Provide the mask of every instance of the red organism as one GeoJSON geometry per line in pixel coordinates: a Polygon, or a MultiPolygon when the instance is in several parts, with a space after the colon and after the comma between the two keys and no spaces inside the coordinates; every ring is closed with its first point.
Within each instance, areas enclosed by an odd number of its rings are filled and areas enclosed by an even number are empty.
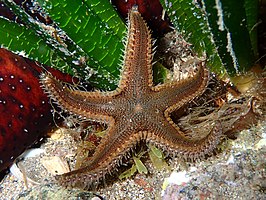
{"type": "MultiPolygon", "coordinates": [[[[34,143],[39,138],[46,133],[53,123],[53,117],[51,113],[52,108],[46,95],[41,88],[39,82],[39,76],[43,69],[37,63],[14,54],[4,49],[0,49],[0,127],[0,171],[8,167],[14,160],[18,156],[28,147],[34,143]]],[[[61,72],[47,67],[50,72],[60,79],[72,83],[73,81],[72,77],[61,72]]]]}
{"type": "Polygon", "coordinates": [[[141,14],[145,20],[148,24],[148,25],[151,29],[154,37],[161,36],[168,32],[172,30],[170,27],[171,27],[171,23],[169,18],[166,13],[164,15],[162,5],[161,5],[159,0],[129,0],[125,1],[117,0],[111,0],[112,4],[114,5],[121,16],[125,19],[127,19],[128,15],[128,11],[132,8],[133,5],[138,5],[138,9],[141,14]]]}

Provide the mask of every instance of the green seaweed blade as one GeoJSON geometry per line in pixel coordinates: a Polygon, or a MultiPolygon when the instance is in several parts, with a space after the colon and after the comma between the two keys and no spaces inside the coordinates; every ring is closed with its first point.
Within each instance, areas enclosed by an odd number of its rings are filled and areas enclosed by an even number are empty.
{"type": "Polygon", "coordinates": [[[89,55],[88,61],[91,62],[93,67],[93,62],[100,65],[93,68],[99,76],[107,77],[109,79],[110,89],[118,83],[120,72],[120,59],[122,52],[123,48],[122,39],[108,26],[101,20],[102,14],[100,18],[97,14],[97,10],[92,9],[97,7],[91,5],[83,4],[81,0],[71,1],[67,0],[59,1],[55,0],[51,0],[40,5],[45,8],[45,9],[54,21],[57,22],[61,29],[65,31],[72,40],[83,50],[89,55]],[[98,73],[99,70],[102,73],[98,73]]]}
{"type": "Polygon", "coordinates": [[[172,22],[177,30],[182,33],[193,46],[193,48],[200,56],[206,53],[208,59],[207,62],[208,67],[214,72],[220,75],[225,75],[225,70],[222,62],[215,45],[213,41],[212,34],[209,27],[206,15],[201,8],[192,1],[182,0],[175,0],[169,1],[161,0],[162,5],[165,10],[169,16],[172,22]]]}
{"type": "Polygon", "coordinates": [[[51,60],[56,60],[57,61],[57,65],[62,67],[62,68],[67,66],[67,63],[64,62],[60,56],[56,55],[49,45],[47,45],[45,41],[37,35],[36,35],[35,31],[31,30],[24,26],[20,25],[19,24],[8,20],[4,18],[0,18],[0,36],[1,34],[0,41],[1,47],[4,47],[8,49],[28,55],[28,57],[35,60],[47,65],[52,65],[51,60]]]}
{"type": "Polygon", "coordinates": [[[118,37],[119,41],[120,40],[125,36],[126,28],[126,27],[123,22],[114,9],[109,0],[100,0],[102,1],[96,0],[84,0],[85,3],[93,9],[98,16],[99,17],[100,17],[102,21],[106,23],[106,25],[112,29],[114,34],[118,37]]]}
{"type": "Polygon", "coordinates": [[[257,29],[258,21],[259,5],[259,1],[257,0],[245,0],[245,4],[244,5],[246,13],[247,21],[247,28],[249,32],[250,38],[251,43],[255,58],[257,59],[259,55],[258,50],[258,33],[257,29]]]}
{"type": "MultiPolygon", "coordinates": [[[[253,32],[250,36],[247,24],[246,10],[244,6],[245,4],[244,0],[234,1],[221,0],[213,1],[209,0],[205,0],[204,3],[206,11],[208,14],[208,19],[214,38],[215,43],[218,48],[219,55],[220,55],[227,71],[230,76],[234,76],[240,73],[242,73],[248,70],[253,66],[255,58],[254,55],[256,44],[255,39],[253,38],[253,48],[251,42],[251,37],[255,36],[253,32]]],[[[254,23],[251,19],[250,23],[254,23]]]]}

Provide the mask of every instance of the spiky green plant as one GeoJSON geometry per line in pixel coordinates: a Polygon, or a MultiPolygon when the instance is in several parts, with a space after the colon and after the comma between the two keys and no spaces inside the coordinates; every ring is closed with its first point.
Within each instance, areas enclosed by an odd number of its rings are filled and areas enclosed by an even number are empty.
{"type": "MultiPolygon", "coordinates": [[[[24,24],[4,18],[0,18],[0,43],[2,47],[5,47],[15,52],[22,52],[30,58],[38,61],[44,64],[55,67],[65,72],[77,75],[99,88],[110,90],[115,88],[119,79],[122,52],[123,48],[122,39],[126,28],[124,23],[120,18],[108,0],[77,0],[73,1],[69,0],[65,0],[61,1],[57,0],[39,0],[33,1],[38,12],[48,13],[54,23],[48,26],[34,19],[20,6],[9,0],[3,0],[4,4],[11,8],[14,13],[24,24]]],[[[174,25],[187,39],[192,44],[195,51],[200,55],[207,53],[208,65],[215,73],[222,75],[228,72],[229,76],[234,76],[239,73],[248,70],[254,63],[258,56],[256,27],[258,11],[258,0],[242,0],[238,1],[224,0],[218,0],[214,1],[206,0],[197,1],[183,0],[161,0],[162,5],[170,17],[174,25]]]]}
{"type": "Polygon", "coordinates": [[[1,25],[0,30],[1,35],[0,40],[1,45],[15,52],[24,52],[27,56],[44,64],[50,65],[70,74],[75,74],[75,72],[84,79],[89,81],[94,85],[100,88],[110,89],[114,89],[119,78],[120,60],[123,48],[122,39],[125,29],[125,25],[119,17],[108,0],[104,0],[100,2],[95,0],[88,0],[84,1],[80,0],[72,1],[68,0],[60,1],[55,0],[47,1],[38,0],[38,5],[51,17],[54,22],[51,26],[47,26],[35,20],[30,16],[18,5],[11,1],[5,0],[4,3],[9,6],[18,17],[23,21],[23,25],[13,21],[4,18],[0,18],[1,25]],[[60,34],[61,37],[56,38],[56,34],[60,34]],[[80,65],[81,60],[86,62],[80,65]],[[61,38],[65,35],[65,39],[61,38]]]}
{"type": "Polygon", "coordinates": [[[258,0],[241,0],[237,1],[225,0],[203,0],[199,1],[179,0],[171,0],[167,1],[161,0],[162,5],[169,15],[176,28],[185,35],[188,41],[192,43],[194,50],[200,54],[207,53],[208,64],[211,69],[218,74],[222,74],[227,72],[231,77],[248,70],[253,66],[255,61],[258,57],[257,42],[257,33],[258,11],[258,0]]]}

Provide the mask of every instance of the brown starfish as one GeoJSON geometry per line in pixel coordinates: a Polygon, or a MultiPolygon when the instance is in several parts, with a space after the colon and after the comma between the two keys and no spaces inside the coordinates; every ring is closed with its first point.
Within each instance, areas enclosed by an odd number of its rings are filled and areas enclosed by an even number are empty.
{"type": "Polygon", "coordinates": [[[150,32],[146,24],[138,11],[137,7],[133,7],[129,14],[129,25],[122,77],[118,87],[115,91],[109,92],[90,92],[74,90],[62,84],[58,80],[47,74],[42,77],[41,82],[51,97],[64,109],[85,119],[107,123],[108,127],[105,135],[96,149],[92,159],[83,167],[79,169],[56,177],[63,186],[88,188],[93,184],[104,178],[106,174],[111,172],[117,167],[124,156],[140,141],[153,144],[161,148],[171,154],[178,155],[185,158],[196,159],[212,152],[220,141],[222,133],[219,126],[215,126],[207,136],[201,139],[188,137],[170,118],[170,113],[175,110],[180,108],[202,94],[208,84],[209,74],[201,61],[196,73],[193,76],[183,80],[161,85],[153,86],[152,73],[152,42],[150,32]]]}

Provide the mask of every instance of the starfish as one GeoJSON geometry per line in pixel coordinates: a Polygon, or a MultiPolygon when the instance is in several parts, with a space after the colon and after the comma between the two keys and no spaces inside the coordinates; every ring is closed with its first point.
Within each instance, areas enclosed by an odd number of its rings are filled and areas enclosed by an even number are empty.
{"type": "Polygon", "coordinates": [[[219,126],[215,126],[206,137],[200,139],[187,136],[173,121],[170,117],[171,112],[179,109],[193,100],[204,92],[207,86],[209,78],[209,73],[202,61],[199,65],[194,75],[188,78],[181,80],[154,86],[152,74],[152,44],[151,33],[136,6],[134,6],[129,13],[129,20],[127,40],[124,58],[122,76],[117,89],[109,92],[100,92],[96,91],[92,92],[82,91],[73,89],[62,83],[52,76],[48,74],[43,74],[41,82],[49,96],[57,102],[64,110],[88,120],[94,120],[104,123],[108,125],[105,135],[100,142],[91,160],[80,168],[65,174],[56,176],[57,181],[61,184],[67,187],[73,187],[90,188],[93,184],[103,180],[108,173],[112,173],[119,165],[123,158],[138,142],[143,141],[155,145],[170,154],[177,155],[186,159],[197,159],[213,152],[220,141],[222,133],[219,126]]]}

